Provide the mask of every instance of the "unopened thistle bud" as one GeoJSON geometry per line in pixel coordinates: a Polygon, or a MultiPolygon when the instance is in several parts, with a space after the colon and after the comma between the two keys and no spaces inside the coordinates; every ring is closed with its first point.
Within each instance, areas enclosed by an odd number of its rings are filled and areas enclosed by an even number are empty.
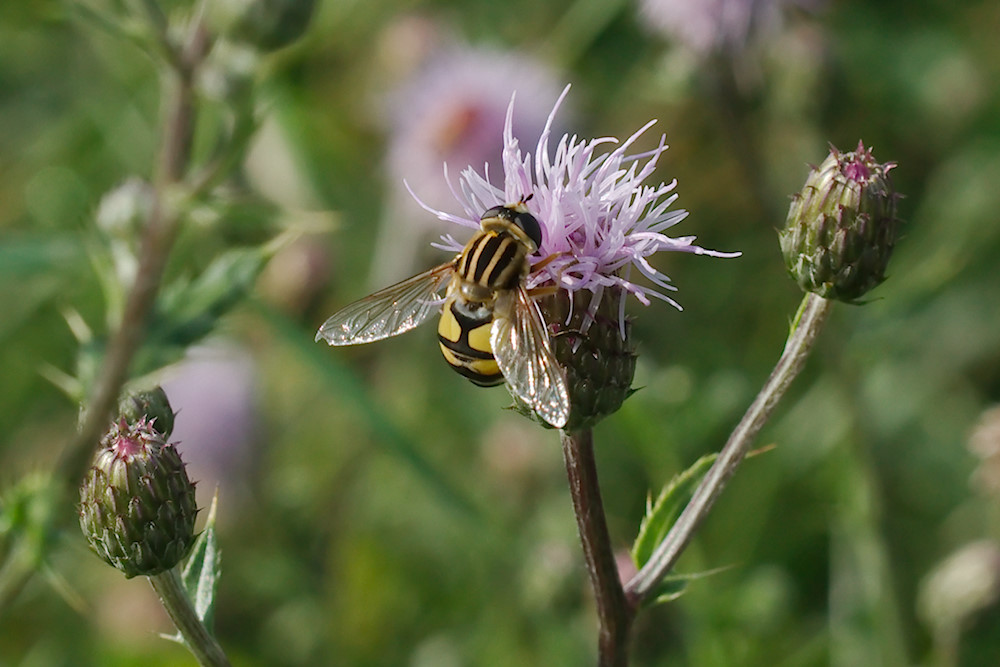
{"type": "Polygon", "coordinates": [[[109,236],[115,238],[130,240],[142,229],[152,209],[154,196],[152,186],[138,177],[131,177],[102,196],[95,217],[98,228],[109,236]]]}
{"type": "Polygon", "coordinates": [[[166,394],[159,385],[153,389],[127,395],[120,400],[118,407],[119,418],[130,424],[137,423],[143,418],[165,439],[169,437],[173,430],[175,414],[172,409],[166,394]]]}
{"type": "Polygon", "coordinates": [[[317,0],[221,0],[212,4],[210,19],[220,32],[233,39],[251,44],[265,52],[284,47],[299,39],[305,32],[308,27],[316,8],[317,0]]]}
{"type": "Polygon", "coordinates": [[[870,151],[860,142],[855,152],[842,153],[834,148],[824,162],[811,172],[802,191],[793,196],[785,227],[778,235],[788,271],[802,289],[826,298],[853,303],[885,279],[885,271],[896,240],[899,220],[896,216],[897,196],[888,175],[895,163],[877,164],[870,151]]]}
{"type": "Polygon", "coordinates": [[[140,575],[152,576],[173,568],[186,556],[194,540],[194,524],[197,511],[194,485],[188,478],[184,464],[174,446],[167,443],[146,417],[130,424],[124,419],[119,420],[105,436],[81,487],[79,513],[82,530],[94,552],[129,577],[140,575]]]}

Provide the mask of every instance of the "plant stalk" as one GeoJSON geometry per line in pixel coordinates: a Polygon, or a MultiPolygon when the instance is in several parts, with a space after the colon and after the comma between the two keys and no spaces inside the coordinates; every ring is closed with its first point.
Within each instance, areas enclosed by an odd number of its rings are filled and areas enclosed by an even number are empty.
{"type": "Polygon", "coordinates": [[[714,463],[695,491],[691,499],[665,538],[657,547],[650,559],[626,585],[625,590],[629,600],[637,605],[647,599],[675,564],[743,459],[761,428],[766,422],[796,376],[800,373],[833,303],[810,292],[804,298],[797,313],[780,359],[763,387],[736,427],[714,463]]]}
{"type": "Polygon", "coordinates": [[[570,491],[587,569],[594,593],[599,624],[598,667],[626,667],[628,663],[628,641],[634,610],[628,603],[622,587],[608,532],[600,491],[593,448],[592,430],[562,432],[562,444],[570,491]]]}
{"type": "Polygon", "coordinates": [[[221,647],[199,618],[181,581],[176,567],[158,575],[147,577],[175,625],[184,639],[185,644],[196,658],[202,667],[230,667],[230,663],[221,647]]]}

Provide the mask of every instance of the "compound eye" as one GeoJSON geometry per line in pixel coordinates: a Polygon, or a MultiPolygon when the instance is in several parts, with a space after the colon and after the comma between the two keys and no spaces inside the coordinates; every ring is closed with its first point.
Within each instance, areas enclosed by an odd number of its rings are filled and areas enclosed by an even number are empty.
{"type": "Polygon", "coordinates": [[[525,232],[528,237],[532,240],[537,248],[541,246],[542,236],[540,225],[536,218],[532,214],[525,212],[519,212],[514,215],[513,223],[525,232]]]}
{"type": "Polygon", "coordinates": [[[510,209],[504,206],[495,206],[484,212],[481,216],[481,220],[486,220],[494,218],[508,219],[510,209]]]}

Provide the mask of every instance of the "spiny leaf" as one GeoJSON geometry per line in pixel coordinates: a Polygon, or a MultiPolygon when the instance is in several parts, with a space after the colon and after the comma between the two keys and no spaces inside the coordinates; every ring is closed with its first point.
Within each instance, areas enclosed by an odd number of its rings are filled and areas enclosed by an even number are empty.
{"type": "Polygon", "coordinates": [[[729,569],[732,566],[725,566],[701,572],[686,574],[670,574],[659,583],[654,592],[642,606],[649,607],[659,604],[673,601],[679,598],[686,592],[689,582],[717,574],[729,569]]]}
{"type": "MultiPolygon", "coordinates": [[[[654,551],[667,535],[683,505],[691,496],[697,485],[717,458],[717,454],[711,453],[700,458],[686,470],[676,475],[664,486],[655,502],[647,498],[647,507],[631,552],[636,567],[640,568],[648,562],[654,551]]],[[[748,459],[772,450],[776,445],[770,444],[749,452],[746,456],[748,459]]]]}
{"type": "Polygon", "coordinates": [[[215,528],[218,494],[216,489],[209,511],[205,527],[196,540],[191,553],[181,573],[181,579],[187,592],[193,603],[197,614],[207,628],[211,631],[214,617],[214,606],[216,589],[221,570],[221,556],[216,539],[215,528]]]}
{"type": "Polygon", "coordinates": [[[262,248],[253,247],[230,250],[221,254],[192,282],[181,277],[164,289],[154,317],[156,326],[152,328],[164,344],[186,346],[198,340],[211,331],[217,320],[248,294],[268,257],[268,253],[262,248]]]}
{"type": "Polygon", "coordinates": [[[717,455],[713,453],[702,457],[686,470],[674,476],[662,489],[655,502],[648,499],[646,513],[640,525],[638,534],[632,546],[632,558],[637,568],[641,568],[649,559],[657,546],[665,537],[684,503],[690,496],[693,490],[715,460],[717,455]]]}

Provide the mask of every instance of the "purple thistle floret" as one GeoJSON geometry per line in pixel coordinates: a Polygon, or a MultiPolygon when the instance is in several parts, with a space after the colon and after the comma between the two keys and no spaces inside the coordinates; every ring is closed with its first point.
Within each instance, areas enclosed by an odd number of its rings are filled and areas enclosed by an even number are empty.
{"type": "MultiPolygon", "coordinates": [[[[583,325],[585,331],[591,323],[606,288],[632,293],[643,305],[650,305],[650,297],[660,298],[681,310],[681,306],[666,293],[675,289],[668,276],[654,267],[647,258],[660,251],[676,251],[720,257],[735,257],[741,254],[708,250],[694,244],[695,236],[671,238],[663,232],[688,216],[686,210],[668,210],[678,196],[673,192],[677,180],[652,186],[643,184],[655,171],[659,157],[668,149],[663,135],[653,151],[628,156],[627,151],[656,121],[651,121],[622,142],[612,137],[584,140],[576,136],[562,135],[553,154],[549,146],[553,120],[570,86],[566,87],[554,106],[534,153],[522,153],[512,128],[513,98],[508,108],[504,130],[503,188],[492,185],[488,168],[482,176],[469,166],[460,174],[461,193],[454,193],[464,209],[464,216],[450,214],[419,203],[442,220],[478,230],[482,212],[494,206],[523,201],[542,226],[543,236],[539,252],[532,257],[533,265],[548,259],[547,263],[528,277],[528,287],[553,284],[571,293],[586,289],[593,293],[583,325]],[[654,286],[648,288],[629,279],[633,267],[654,286]],[[618,144],[610,153],[600,151],[606,146],[618,144]]],[[[464,245],[448,234],[437,247],[458,253],[464,245]]],[[[620,335],[625,336],[624,305],[619,312],[620,335]]]]}

